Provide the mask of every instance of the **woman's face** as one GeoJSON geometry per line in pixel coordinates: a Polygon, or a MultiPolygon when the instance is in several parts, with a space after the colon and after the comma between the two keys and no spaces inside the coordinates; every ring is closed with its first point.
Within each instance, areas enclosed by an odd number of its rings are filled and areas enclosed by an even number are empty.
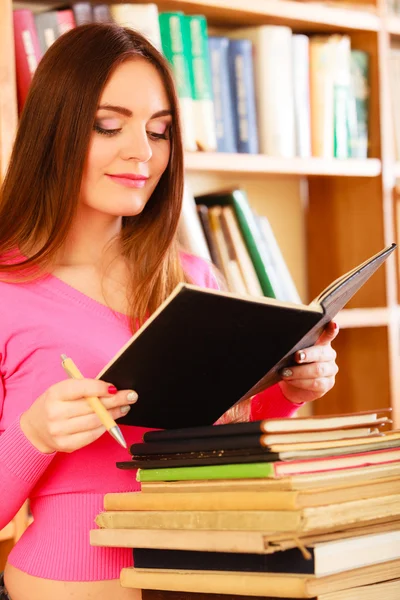
{"type": "Polygon", "coordinates": [[[163,82],[156,68],[144,59],[139,58],[127,61],[118,67],[109,80],[100,99],[93,133],[89,148],[81,190],[81,202],[93,209],[112,216],[133,216],[139,214],[144,208],[168,164],[170,153],[171,108],[163,82]]]}

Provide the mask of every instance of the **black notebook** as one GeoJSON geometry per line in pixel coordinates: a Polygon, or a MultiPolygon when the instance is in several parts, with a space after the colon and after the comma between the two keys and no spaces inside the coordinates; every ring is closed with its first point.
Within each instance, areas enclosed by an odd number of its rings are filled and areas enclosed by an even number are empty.
{"type": "Polygon", "coordinates": [[[249,397],[279,381],[281,368],[294,364],[293,356],[296,351],[314,344],[329,321],[338,313],[395,249],[396,244],[392,244],[331,284],[310,305],[299,305],[268,298],[257,298],[203,288],[188,284],[179,284],[172,293],[101,372],[97,377],[113,384],[119,389],[135,389],[139,397],[127,415],[119,419],[117,423],[163,429],[211,425],[235,403],[249,397]]]}

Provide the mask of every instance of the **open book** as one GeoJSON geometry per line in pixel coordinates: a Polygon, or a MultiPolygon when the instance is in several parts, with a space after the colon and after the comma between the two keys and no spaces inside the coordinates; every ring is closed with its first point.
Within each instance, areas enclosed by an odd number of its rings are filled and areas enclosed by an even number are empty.
{"type": "Polygon", "coordinates": [[[279,381],[281,368],[294,364],[294,352],[315,344],[327,323],[334,317],[395,249],[396,244],[392,244],[331,284],[309,305],[294,304],[269,298],[258,298],[202,288],[191,284],[179,284],[172,293],[97,376],[121,389],[135,389],[140,397],[126,416],[119,419],[118,423],[162,429],[211,425],[237,402],[246,399],[279,381]]]}

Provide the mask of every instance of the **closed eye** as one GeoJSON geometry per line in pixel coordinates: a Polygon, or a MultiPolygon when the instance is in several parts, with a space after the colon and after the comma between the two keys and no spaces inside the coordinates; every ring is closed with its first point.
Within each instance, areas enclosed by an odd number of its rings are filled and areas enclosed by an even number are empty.
{"type": "Polygon", "coordinates": [[[163,133],[147,132],[148,136],[152,139],[156,141],[161,140],[168,140],[169,138],[169,131],[168,129],[163,133]]]}
{"type": "Polygon", "coordinates": [[[115,135],[121,132],[121,128],[113,129],[105,129],[100,126],[101,125],[95,124],[94,127],[93,127],[96,132],[102,135],[111,136],[115,135]]]}

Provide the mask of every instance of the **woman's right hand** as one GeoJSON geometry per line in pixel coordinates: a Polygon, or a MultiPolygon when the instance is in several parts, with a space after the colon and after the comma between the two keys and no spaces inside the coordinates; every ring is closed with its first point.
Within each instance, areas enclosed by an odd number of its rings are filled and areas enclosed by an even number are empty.
{"type": "Polygon", "coordinates": [[[55,384],[46,390],[40,397],[35,400],[28,410],[21,415],[20,425],[24,434],[33,445],[40,451],[44,453],[51,453],[55,451],[72,452],[97,440],[106,430],[99,418],[93,411],[86,399],[92,396],[98,396],[114,420],[127,414],[131,404],[135,403],[137,399],[137,393],[131,390],[115,391],[114,385],[95,379],[86,379],[76,380],[68,379],[55,384]]]}

